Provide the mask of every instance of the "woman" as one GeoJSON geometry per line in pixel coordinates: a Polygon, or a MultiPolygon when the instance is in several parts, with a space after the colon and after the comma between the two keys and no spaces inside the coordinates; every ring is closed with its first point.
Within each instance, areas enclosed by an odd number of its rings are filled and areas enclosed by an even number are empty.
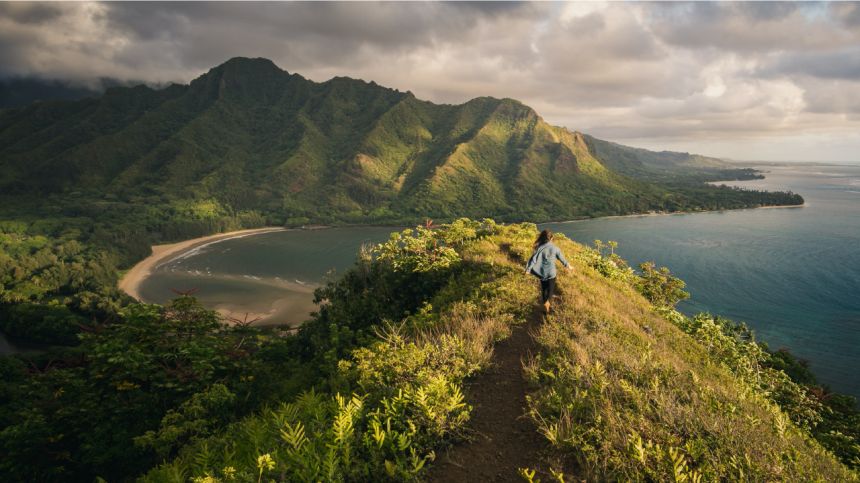
{"type": "Polygon", "coordinates": [[[556,258],[569,270],[571,269],[570,265],[559,248],[552,243],[553,233],[549,230],[543,230],[538,237],[534,244],[535,252],[531,257],[526,267],[526,272],[536,276],[540,278],[541,292],[541,301],[544,307],[546,313],[550,313],[550,300],[554,293],[557,273],[555,262],[556,258]]]}

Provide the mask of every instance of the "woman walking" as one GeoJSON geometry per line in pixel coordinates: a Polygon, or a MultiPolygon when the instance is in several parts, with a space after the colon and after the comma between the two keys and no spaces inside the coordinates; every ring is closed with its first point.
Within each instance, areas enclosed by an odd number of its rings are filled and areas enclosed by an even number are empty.
{"type": "Polygon", "coordinates": [[[554,293],[557,273],[555,262],[556,258],[569,270],[571,269],[570,265],[559,248],[552,243],[553,233],[549,230],[543,230],[534,243],[534,252],[528,262],[526,269],[526,273],[530,273],[540,279],[541,292],[541,302],[544,307],[545,313],[550,313],[550,300],[554,293]]]}

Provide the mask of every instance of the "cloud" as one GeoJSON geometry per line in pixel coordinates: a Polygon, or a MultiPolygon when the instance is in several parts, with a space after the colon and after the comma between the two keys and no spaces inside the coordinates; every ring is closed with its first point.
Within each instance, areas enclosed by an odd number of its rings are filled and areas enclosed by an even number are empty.
{"type": "Polygon", "coordinates": [[[813,84],[806,87],[804,93],[804,98],[809,112],[820,114],[830,114],[835,113],[860,115],[860,82],[847,82],[840,80],[814,81],[813,83],[804,80],[801,84],[813,84]]]}
{"type": "Polygon", "coordinates": [[[136,79],[154,83],[186,82],[233,56],[268,57],[282,68],[321,82],[339,74],[370,80],[437,102],[459,103],[478,96],[514,97],[532,106],[548,121],[622,141],[636,140],[714,146],[726,146],[719,154],[737,156],[745,139],[779,136],[793,137],[858,129],[860,66],[860,9],[856,3],[501,3],[421,3],[411,2],[353,3],[124,2],[118,3],[0,3],[0,77],[30,75],[96,85],[99,78],[136,79]]]}
{"type": "Polygon", "coordinates": [[[834,21],[835,12],[824,3],[738,2],[696,2],[653,5],[648,11],[648,21],[655,35],[668,44],[687,49],[714,49],[737,54],[763,54],[784,51],[806,50],[819,51],[851,45],[860,40],[860,33],[848,28],[838,28],[834,21]]]}
{"type": "Polygon", "coordinates": [[[817,53],[805,52],[782,54],[772,61],[765,64],[761,71],[762,75],[771,76],[781,76],[802,75],[816,77],[824,79],[836,79],[860,81],[860,43],[849,48],[817,53]]]}
{"type": "Polygon", "coordinates": [[[35,3],[13,2],[5,2],[0,5],[0,16],[11,19],[17,23],[31,25],[39,25],[55,19],[62,15],[64,10],[63,5],[52,3],[35,3]]]}

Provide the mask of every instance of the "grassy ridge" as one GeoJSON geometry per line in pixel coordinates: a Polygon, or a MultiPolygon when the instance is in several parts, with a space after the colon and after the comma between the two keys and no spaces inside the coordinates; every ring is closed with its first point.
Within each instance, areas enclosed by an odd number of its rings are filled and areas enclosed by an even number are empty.
{"type": "Polygon", "coordinates": [[[702,210],[802,203],[800,195],[739,190],[702,184],[702,180],[725,175],[718,162],[674,153],[656,153],[612,144],[547,124],[534,110],[513,99],[477,98],[460,105],[439,105],[417,99],[412,95],[355,79],[335,78],[320,84],[283,71],[266,59],[236,58],[216,67],[188,84],[154,90],[144,86],[108,89],[102,97],[70,102],[44,102],[0,111],[0,278],[0,313],[10,314],[0,321],[0,329],[31,342],[72,344],[83,318],[97,324],[118,319],[117,309],[128,301],[114,289],[111,274],[148,256],[151,245],[243,228],[290,225],[359,223],[414,224],[429,218],[447,222],[461,216],[492,217],[504,221],[547,221],[654,211],[702,210]],[[84,246],[73,258],[61,254],[45,257],[45,249],[29,242],[42,236],[56,253],[71,239],[84,246]],[[99,287],[70,280],[70,264],[83,265],[99,287]]]}
{"type": "MultiPolygon", "coordinates": [[[[558,242],[573,261],[574,273],[561,275],[562,304],[543,324],[536,338],[542,350],[523,369],[534,385],[529,404],[536,430],[547,436],[546,460],[533,462],[541,472],[588,480],[685,481],[854,481],[858,477],[811,437],[811,427],[821,422],[820,406],[782,372],[751,364],[755,348],[728,337],[705,318],[694,322],[641,296],[640,291],[653,295],[672,278],[657,271],[652,280],[634,274],[617,260],[563,239],[558,242]]],[[[530,253],[535,225],[500,225],[462,221],[445,230],[405,232],[368,253],[353,272],[326,292],[326,311],[351,328],[349,313],[364,314],[387,296],[362,290],[347,279],[377,270],[416,274],[434,281],[418,310],[403,317],[366,319],[373,330],[356,348],[324,356],[332,369],[316,390],[237,423],[220,434],[198,440],[180,451],[178,458],[147,473],[145,481],[184,481],[191,476],[201,481],[310,480],[409,480],[421,477],[437,450],[461,439],[471,410],[461,389],[463,379],[480,372],[491,360],[492,344],[525,318],[535,298],[533,280],[522,274],[522,259],[530,253]]],[[[298,337],[333,331],[317,320],[306,326],[298,337]]]]}
{"type": "MultiPolygon", "coordinates": [[[[713,161],[700,166],[687,155],[649,152],[607,143],[545,123],[534,110],[512,99],[477,98],[460,105],[439,105],[417,99],[412,95],[355,79],[335,78],[320,84],[283,71],[266,59],[236,58],[216,67],[188,84],[154,90],[144,86],[108,89],[102,97],[70,102],[44,102],[0,111],[0,234],[8,240],[44,237],[58,250],[70,239],[85,245],[75,261],[95,272],[114,272],[148,256],[152,244],[181,240],[233,229],[289,225],[355,223],[413,224],[428,218],[449,221],[461,216],[491,217],[506,221],[546,221],[642,212],[717,209],[803,203],[799,195],[738,190],[701,184],[722,171],[689,171],[713,168],[713,161]],[[639,169],[621,169],[630,166],[660,167],[661,179],[656,182],[639,169]]],[[[15,323],[2,322],[5,330],[32,341],[69,343],[81,318],[114,319],[123,300],[104,276],[97,277],[102,287],[85,289],[101,300],[70,306],[70,313],[44,307],[48,302],[74,299],[81,286],[41,272],[68,272],[64,255],[35,266],[25,258],[41,256],[37,247],[24,254],[13,241],[0,247],[1,311],[14,313],[15,323]],[[24,288],[29,278],[39,290],[24,288]]]]}
{"type": "MultiPolygon", "coordinates": [[[[437,105],[373,84],[341,77],[319,84],[282,71],[264,59],[233,59],[184,86],[176,85],[157,91],[145,87],[109,89],[103,97],[72,102],[46,102],[0,112],[0,219],[0,297],[1,328],[25,339],[70,346],[35,356],[0,358],[0,448],[5,455],[0,470],[12,479],[90,479],[98,474],[113,479],[142,472],[157,461],[197,447],[198,441],[225,433],[225,426],[315,386],[319,392],[305,402],[312,414],[289,420],[306,424],[320,407],[319,435],[340,410],[353,412],[355,428],[366,431],[373,411],[415,409],[373,379],[390,368],[380,353],[400,353],[407,380],[415,361],[442,360],[435,412],[402,436],[417,443],[381,449],[364,440],[350,443],[372,466],[339,465],[343,475],[412,474],[434,447],[457,438],[466,410],[455,402],[458,382],[487,363],[489,340],[502,335],[532,294],[507,253],[519,246],[527,247],[532,228],[491,228],[470,223],[433,235],[419,231],[375,252],[365,264],[319,294],[328,302],[312,323],[291,339],[247,328],[228,329],[187,298],[162,308],[135,305],[115,288],[117,271],[148,255],[151,244],[264,225],[373,222],[410,223],[430,217],[447,220],[465,215],[539,221],[635,212],[734,208],[803,202],[797,194],[742,191],[701,185],[715,173],[701,171],[689,158],[618,147],[595,147],[593,138],[546,124],[533,110],[511,99],[478,98],[461,105],[437,105]],[[692,163],[694,175],[654,174],[655,165],[687,166],[692,163]],[[375,332],[385,321],[404,322],[404,328],[380,341],[375,332]],[[177,326],[188,319],[197,323],[199,340],[190,341],[177,326]],[[439,354],[434,331],[445,327],[452,345],[439,354]],[[398,246],[419,240],[405,253],[398,246]],[[348,396],[357,392],[361,408],[348,396]]],[[[857,424],[830,424],[827,438],[851,460],[857,424]]],[[[175,467],[190,474],[224,469],[180,461],[175,467]]],[[[413,397],[430,379],[424,374],[420,384],[391,383],[413,397]]],[[[257,462],[243,457],[235,463],[254,475],[257,462]]]]}
{"type": "MultiPolygon", "coordinates": [[[[461,382],[476,376],[492,361],[492,346],[529,315],[536,292],[534,280],[521,272],[536,232],[534,224],[509,225],[461,220],[436,230],[421,228],[393,234],[389,241],[362,252],[356,266],[315,293],[322,308],[296,335],[285,336],[276,329],[224,326],[217,315],[184,296],[165,307],[133,304],[119,310],[113,323],[93,326],[77,347],[29,359],[0,358],[0,448],[6,456],[0,463],[0,474],[11,480],[68,481],[105,477],[116,481],[142,474],[149,481],[209,480],[419,480],[439,449],[457,443],[465,436],[471,411],[461,382]]],[[[837,397],[817,392],[786,375],[778,366],[803,375],[787,356],[765,353],[745,332],[708,316],[686,318],[666,307],[682,296],[681,285],[666,272],[647,268],[638,276],[617,258],[558,238],[575,270],[560,277],[563,304],[542,326],[537,341],[543,350],[523,367],[534,386],[529,409],[537,430],[546,436],[545,459],[533,463],[544,474],[565,471],[569,478],[659,480],[674,478],[849,481],[856,478],[822,444],[847,464],[857,467],[858,413],[850,401],[840,408],[837,397]]],[[[78,247],[72,244],[54,248],[74,260],[78,247]]],[[[45,240],[23,240],[27,243],[45,249],[45,240]]]]}
{"type": "Polygon", "coordinates": [[[561,301],[557,313],[549,318],[536,337],[543,350],[525,369],[538,389],[530,398],[531,414],[549,443],[589,480],[682,481],[847,481],[857,479],[812,437],[811,431],[828,413],[813,394],[763,362],[770,358],[756,343],[736,337],[705,315],[690,319],[659,301],[642,298],[643,280],[616,258],[603,257],[598,251],[567,242],[561,245],[578,260],[579,268],[560,281],[561,301]]]}

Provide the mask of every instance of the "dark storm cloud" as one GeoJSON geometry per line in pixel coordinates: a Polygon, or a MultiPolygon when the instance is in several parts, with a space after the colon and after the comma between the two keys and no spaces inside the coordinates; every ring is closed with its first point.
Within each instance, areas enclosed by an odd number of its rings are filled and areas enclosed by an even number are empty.
{"type": "Polygon", "coordinates": [[[815,2],[800,3],[764,2],[696,2],[687,3],[655,4],[648,10],[654,33],[664,42],[684,48],[693,49],[711,48],[735,53],[744,54],[798,49],[823,48],[846,41],[849,36],[845,36],[828,21],[833,13],[827,4],[815,2]]]}
{"type": "Polygon", "coordinates": [[[0,5],[0,17],[10,18],[19,23],[24,24],[37,25],[59,17],[63,12],[62,8],[57,4],[45,3],[4,2],[3,2],[0,5]]]}
{"type": "Polygon", "coordinates": [[[369,54],[368,49],[378,52],[403,52],[415,47],[444,42],[455,42],[468,36],[479,20],[491,22],[500,16],[527,14],[532,8],[529,4],[469,3],[252,3],[131,3],[107,3],[106,19],[111,28],[130,37],[134,41],[174,45],[176,55],[183,65],[211,66],[231,56],[260,51],[274,57],[290,56],[289,69],[312,65],[338,63],[351,59],[358,61],[369,54]]]}
{"type": "Polygon", "coordinates": [[[766,65],[761,71],[762,75],[771,76],[789,76],[802,75],[816,77],[824,79],[836,79],[860,81],[860,45],[852,48],[829,52],[817,53],[795,53],[782,55],[775,61],[766,65]]]}
{"type": "Polygon", "coordinates": [[[158,3],[123,2],[98,4],[4,4],[0,18],[4,26],[0,39],[0,60],[4,60],[3,73],[8,75],[43,70],[75,79],[94,75],[93,69],[74,68],[82,64],[69,59],[91,55],[90,66],[102,63],[111,70],[100,75],[141,77],[133,72],[138,69],[157,81],[173,80],[182,81],[233,56],[244,55],[271,57],[292,71],[320,66],[361,65],[385,55],[405,55],[414,48],[462,42],[481,42],[473,34],[479,23],[491,24],[505,17],[532,18],[543,8],[532,4],[479,2],[475,3],[342,3],[162,2],[158,3]],[[48,56],[52,41],[66,51],[66,57],[48,67],[36,65],[40,56],[48,56]],[[38,21],[43,22],[56,20],[41,30],[27,29],[26,25],[38,21]],[[60,37],[86,37],[67,42],[60,41],[60,37]],[[77,24],[80,30],[70,32],[77,24]]]}

